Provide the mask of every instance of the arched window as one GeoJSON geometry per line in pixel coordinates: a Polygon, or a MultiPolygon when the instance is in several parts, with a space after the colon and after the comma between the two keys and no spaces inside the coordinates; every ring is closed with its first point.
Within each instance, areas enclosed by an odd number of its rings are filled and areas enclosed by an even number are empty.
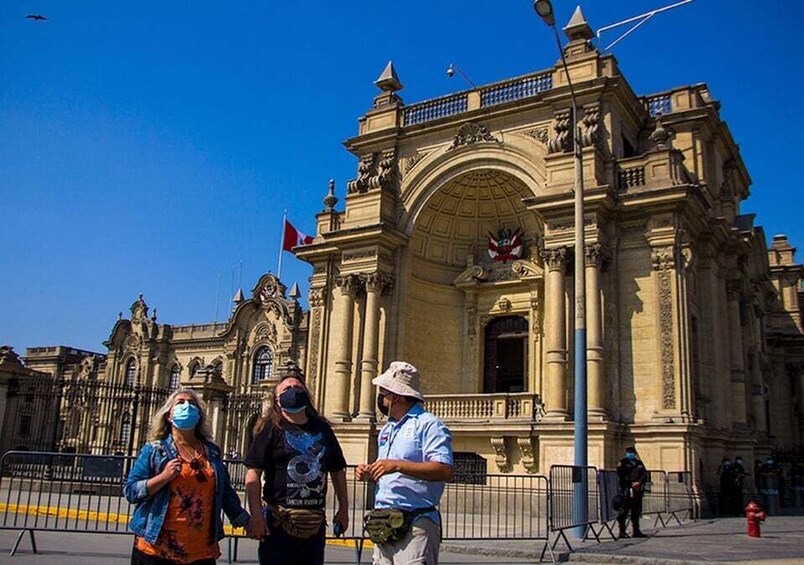
{"type": "Polygon", "coordinates": [[[191,366],[190,372],[191,378],[195,378],[200,370],[201,368],[201,363],[200,363],[196,361],[191,366]]]}
{"type": "Polygon", "coordinates": [[[171,391],[177,389],[180,383],[180,368],[178,364],[174,364],[170,372],[168,387],[171,391]]]}
{"type": "Polygon", "coordinates": [[[136,362],[134,358],[130,358],[127,362],[125,368],[125,384],[129,386],[134,386],[136,378],[137,367],[136,366],[136,362]]]}
{"type": "Polygon", "coordinates": [[[255,357],[252,378],[252,384],[257,385],[261,381],[270,377],[272,373],[273,354],[270,348],[266,346],[259,349],[255,357]]]}
{"type": "Polygon", "coordinates": [[[221,375],[223,374],[223,362],[220,360],[213,362],[213,366],[212,368],[214,373],[221,375]]]}
{"type": "Polygon", "coordinates": [[[120,441],[123,446],[127,446],[129,442],[131,435],[131,416],[129,412],[124,412],[121,418],[121,424],[119,436],[120,437],[120,441]]]}

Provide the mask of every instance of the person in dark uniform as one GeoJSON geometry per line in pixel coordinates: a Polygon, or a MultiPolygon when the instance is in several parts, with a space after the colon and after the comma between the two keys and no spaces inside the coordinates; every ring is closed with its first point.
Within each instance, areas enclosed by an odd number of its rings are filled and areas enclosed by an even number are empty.
{"type": "Polygon", "coordinates": [[[648,474],[643,462],[638,458],[635,447],[628,447],[625,452],[625,456],[619,463],[617,469],[620,490],[626,501],[626,507],[628,511],[618,515],[619,534],[618,539],[630,537],[626,534],[626,516],[630,512],[632,527],[632,537],[637,538],[647,537],[640,529],[639,520],[642,510],[642,501],[645,484],[648,480],[648,474]]]}
{"type": "Polygon", "coordinates": [[[732,472],[734,479],[732,484],[733,488],[732,497],[731,496],[732,509],[731,513],[738,516],[744,514],[744,508],[743,491],[745,480],[749,475],[745,470],[743,458],[737,455],[732,466],[732,472]]]}
{"type": "Polygon", "coordinates": [[[724,456],[716,471],[719,478],[719,512],[720,516],[727,516],[731,514],[733,510],[733,492],[734,476],[732,463],[728,456],[724,456]]]}

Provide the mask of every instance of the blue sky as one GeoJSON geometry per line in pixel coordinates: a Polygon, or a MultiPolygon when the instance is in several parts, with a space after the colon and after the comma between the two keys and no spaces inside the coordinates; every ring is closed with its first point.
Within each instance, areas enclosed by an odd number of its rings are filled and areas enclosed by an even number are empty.
{"type": "MultiPolygon", "coordinates": [[[[119,311],[126,313],[140,291],[166,324],[211,322],[225,318],[236,282],[233,272],[242,261],[241,285],[247,293],[262,273],[276,270],[283,209],[300,230],[311,234],[330,177],[335,179],[342,210],[345,182],[355,176],[356,162],[340,143],[357,132],[357,118],[369,109],[376,90],[372,83],[391,59],[405,87],[401,94],[408,104],[466,88],[459,78],[448,79],[444,70],[454,61],[477,85],[551,67],[558,60],[553,38],[525,0],[415,0],[393,3],[361,1],[157,1],[5,0],[0,3],[0,287],[0,341],[22,353],[25,347],[61,344],[101,351],[119,311]],[[28,13],[45,14],[47,22],[25,20],[28,13]]],[[[700,0],[653,18],[612,50],[634,91],[643,94],[706,81],[736,139],[754,183],[742,211],[756,213],[768,236],[784,231],[799,248],[804,238],[796,140],[804,125],[798,99],[804,87],[801,6],[792,0],[761,3],[757,14],[748,1],[700,0]]],[[[581,6],[593,29],[672,2],[658,1],[589,0],[581,6]]],[[[288,285],[297,280],[306,292],[310,267],[286,254],[282,278],[288,285]]],[[[554,1],[560,27],[568,21],[577,2],[554,1]]]]}

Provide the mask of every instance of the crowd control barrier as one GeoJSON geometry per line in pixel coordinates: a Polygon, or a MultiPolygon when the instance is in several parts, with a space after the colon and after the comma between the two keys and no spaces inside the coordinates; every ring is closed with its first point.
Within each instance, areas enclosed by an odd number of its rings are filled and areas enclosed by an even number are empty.
{"type": "Polygon", "coordinates": [[[667,511],[667,495],[666,472],[657,470],[648,470],[648,479],[644,487],[642,513],[643,516],[654,516],[654,527],[661,522],[662,527],[667,527],[663,517],[667,511]]]}
{"type": "MultiPolygon", "coordinates": [[[[550,493],[548,497],[549,504],[550,530],[555,536],[552,545],[547,545],[552,553],[559,541],[563,540],[568,549],[572,552],[572,547],[565,533],[568,529],[583,528],[586,533],[591,532],[596,539],[600,541],[597,531],[590,526],[597,523],[600,515],[600,495],[598,491],[597,472],[596,467],[586,466],[553,465],[549,472],[550,493]],[[585,497],[578,496],[583,492],[587,492],[585,497]]],[[[545,554],[542,550],[542,559],[545,554]]]]}
{"type": "Polygon", "coordinates": [[[687,471],[667,472],[667,481],[666,485],[667,499],[667,504],[666,511],[669,517],[672,517],[679,525],[683,525],[681,519],[694,519],[694,505],[691,473],[687,471]]]}

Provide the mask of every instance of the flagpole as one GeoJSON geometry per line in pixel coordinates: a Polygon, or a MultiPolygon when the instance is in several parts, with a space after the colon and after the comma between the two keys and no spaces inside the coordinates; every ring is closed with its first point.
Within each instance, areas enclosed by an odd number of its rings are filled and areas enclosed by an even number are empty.
{"type": "Polygon", "coordinates": [[[281,274],[283,253],[285,230],[287,222],[287,210],[284,210],[283,216],[281,236],[279,242],[278,264],[277,271],[277,279],[281,281],[281,274]]]}

